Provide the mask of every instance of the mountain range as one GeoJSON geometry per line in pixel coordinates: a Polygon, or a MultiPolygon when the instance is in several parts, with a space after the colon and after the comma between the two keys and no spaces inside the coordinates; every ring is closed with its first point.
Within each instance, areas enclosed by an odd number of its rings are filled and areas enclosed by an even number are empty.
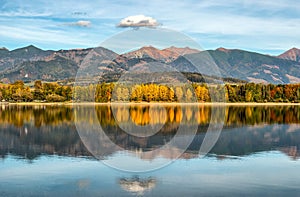
{"type": "Polygon", "coordinates": [[[108,49],[102,47],[82,49],[58,50],[43,50],[32,45],[10,51],[5,48],[0,48],[0,80],[5,83],[12,82],[16,80],[33,81],[39,79],[45,81],[53,81],[70,79],[74,79],[78,70],[83,68],[90,63],[87,59],[98,59],[91,70],[94,73],[107,73],[106,81],[115,81],[120,74],[131,69],[141,70],[141,71],[149,69],[149,65],[167,65],[185,74],[192,81],[201,81],[201,76],[206,76],[210,79],[220,79],[220,77],[230,82],[245,82],[268,83],[280,84],[283,83],[300,83],[300,49],[293,48],[277,56],[273,56],[236,49],[231,49],[219,48],[215,50],[200,51],[196,49],[192,49],[187,47],[183,48],[174,47],[174,46],[164,49],[160,49],[150,46],[146,46],[134,51],[123,54],[118,54],[108,49]]]}

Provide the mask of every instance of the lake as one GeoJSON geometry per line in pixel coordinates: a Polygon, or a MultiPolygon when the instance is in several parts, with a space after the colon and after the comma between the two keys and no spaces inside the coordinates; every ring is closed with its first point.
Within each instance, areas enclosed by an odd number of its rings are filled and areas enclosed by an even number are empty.
{"type": "Polygon", "coordinates": [[[286,105],[280,106],[231,106],[157,105],[119,105],[72,106],[0,106],[0,196],[243,196],[300,196],[300,125],[300,106],[286,105]]]}

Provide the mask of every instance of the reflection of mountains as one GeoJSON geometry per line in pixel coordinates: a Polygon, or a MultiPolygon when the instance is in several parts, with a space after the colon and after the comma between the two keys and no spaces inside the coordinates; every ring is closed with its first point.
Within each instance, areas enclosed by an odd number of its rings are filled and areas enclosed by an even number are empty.
{"type": "Polygon", "coordinates": [[[7,154],[11,154],[16,155],[22,157],[20,158],[34,159],[39,156],[44,154],[55,155],[82,156],[90,156],[89,153],[81,142],[74,125],[70,124],[55,126],[54,127],[44,126],[37,128],[29,124],[18,128],[14,126],[10,125],[0,126],[0,151],[1,157],[5,157],[7,154]]]}
{"type": "MultiPolygon", "coordinates": [[[[73,121],[73,115],[71,107],[49,107],[45,108],[37,107],[23,107],[17,108],[11,107],[0,111],[1,116],[0,137],[0,153],[2,157],[11,154],[19,156],[23,158],[33,159],[43,154],[51,154],[77,156],[91,156],[82,143],[76,131],[73,121]]],[[[232,155],[241,156],[261,151],[280,150],[295,159],[299,157],[300,146],[299,107],[230,107],[226,109],[225,127],[216,145],[211,152],[217,155],[232,155]]],[[[187,121],[187,111],[191,110],[192,116],[195,116],[193,109],[180,108],[182,109],[173,109],[175,117],[171,118],[168,112],[168,122],[161,132],[154,136],[146,138],[142,138],[131,136],[123,132],[120,128],[116,126],[113,116],[108,106],[100,106],[97,110],[101,124],[111,140],[127,149],[136,150],[145,149],[149,149],[161,146],[170,140],[176,132],[178,124],[175,119],[178,115],[183,122],[187,121]]],[[[199,124],[198,132],[192,143],[186,152],[182,157],[187,158],[197,157],[197,153],[208,126],[208,121],[204,121],[199,124]]],[[[204,114],[203,119],[209,120],[210,107],[205,107],[198,112],[204,114]]],[[[140,116],[147,117],[147,108],[136,108],[135,114],[143,112],[140,116]]],[[[107,146],[103,156],[108,156],[116,152],[107,146]]],[[[161,153],[161,157],[172,158],[171,153],[161,153]]],[[[197,118],[190,118],[191,122],[197,118]]],[[[146,123],[136,122],[140,125],[146,123]]],[[[170,107],[166,111],[171,112],[170,107]]],[[[143,159],[154,159],[150,157],[143,159]]],[[[190,135],[187,131],[186,135],[190,135]]],[[[143,121],[148,121],[138,118],[143,121]]]]}

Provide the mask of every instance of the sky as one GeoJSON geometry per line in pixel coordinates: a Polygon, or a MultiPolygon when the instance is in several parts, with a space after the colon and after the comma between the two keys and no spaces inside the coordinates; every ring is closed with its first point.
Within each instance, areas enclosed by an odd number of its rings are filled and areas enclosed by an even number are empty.
{"type": "Polygon", "coordinates": [[[192,0],[184,1],[164,0],[141,1],[115,0],[106,1],[98,0],[93,1],[81,0],[74,1],[66,0],[54,1],[32,0],[0,0],[0,36],[1,40],[0,47],[5,47],[11,50],[31,44],[43,49],[50,49],[54,50],[63,49],[96,47],[116,34],[126,31],[131,26],[123,23],[127,21],[128,17],[139,15],[144,15],[148,21],[154,24],[151,28],[166,28],[182,33],[194,40],[204,49],[215,49],[219,47],[240,49],[275,55],[279,54],[293,47],[300,48],[300,1],[292,0],[263,0],[233,0],[229,1],[219,0],[192,0]]]}

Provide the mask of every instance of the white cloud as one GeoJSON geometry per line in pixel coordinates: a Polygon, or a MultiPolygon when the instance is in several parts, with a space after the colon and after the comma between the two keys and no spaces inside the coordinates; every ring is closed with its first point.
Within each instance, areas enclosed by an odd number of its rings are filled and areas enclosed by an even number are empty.
{"type": "Polygon", "coordinates": [[[85,20],[80,20],[76,22],[66,23],[63,25],[72,26],[87,27],[89,27],[91,26],[91,21],[85,20]]]}
{"type": "Polygon", "coordinates": [[[159,24],[155,18],[154,20],[154,18],[142,15],[133,15],[135,16],[130,16],[123,19],[120,22],[117,26],[120,27],[155,27],[159,25],[159,24]]]}

